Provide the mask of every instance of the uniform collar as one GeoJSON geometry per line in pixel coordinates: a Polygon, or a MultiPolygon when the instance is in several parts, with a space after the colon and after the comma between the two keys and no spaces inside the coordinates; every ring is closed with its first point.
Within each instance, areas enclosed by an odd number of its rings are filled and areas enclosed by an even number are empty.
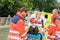
{"type": "Polygon", "coordinates": [[[24,19],[24,17],[19,10],[16,14],[19,16],[23,19],[24,19]]]}

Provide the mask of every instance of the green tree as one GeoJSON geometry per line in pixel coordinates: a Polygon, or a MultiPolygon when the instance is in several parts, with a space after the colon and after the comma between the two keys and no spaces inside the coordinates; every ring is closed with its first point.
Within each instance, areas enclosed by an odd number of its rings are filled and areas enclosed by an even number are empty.
{"type": "Polygon", "coordinates": [[[51,9],[57,8],[58,4],[57,6],[57,1],[55,0],[0,0],[0,16],[8,16],[10,14],[12,17],[21,7],[25,7],[29,10],[39,9],[40,11],[44,10],[46,12],[51,12],[53,10],[51,9]]]}
{"type": "Polygon", "coordinates": [[[38,8],[40,11],[44,10],[46,12],[51,12],[53,10],[51,9],[57,8],[58,4],[57,6],[57,0],[33,0],[31,1],[33,4],[33,9],[34,9],[38,8]]]}
{"type": "Polygon", "coordinates": [[[31,2],[30,4],[30,0],[0,0],[0,13],[1,15],[0,16],[8,16],[10,14],[12,17],[21,7],[25,7],[29,10],[32,10],[33,5],[32,4],[31,2]]]}

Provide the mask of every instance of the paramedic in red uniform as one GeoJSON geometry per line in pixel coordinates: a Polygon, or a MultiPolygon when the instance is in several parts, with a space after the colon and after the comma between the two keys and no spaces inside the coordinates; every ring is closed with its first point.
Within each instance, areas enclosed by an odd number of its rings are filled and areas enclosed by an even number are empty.
{"type": "Polygon", "coordinates": [[[24,19],[26,17],[27,13],[27,9],[24,7],[23,6],[20,10],[20,11],[17,12],[16,15],[14,15],[10,24],[10,29],[8,37],[8,40],[23,40],[21,39],[26,40],[27,38],[27,34],[25,30],[24,19]]]}
{"type": "Polygon", "coordinates": [[[58,16],[55,21],[56,27],[56,35],[58,40],[60,40],[60,16],[58,16]]]}
{"type": "Polygon", "coordinates": [[[48,28],[48,37],[50,40],[54,40],[56,35],[56,29],[55,20],[58,15],[58,13],[57,9],[54,9],[52,12],[53,16],[52,14],[52,18],[51,21],[52,19],[51,23],[48,28]]]}

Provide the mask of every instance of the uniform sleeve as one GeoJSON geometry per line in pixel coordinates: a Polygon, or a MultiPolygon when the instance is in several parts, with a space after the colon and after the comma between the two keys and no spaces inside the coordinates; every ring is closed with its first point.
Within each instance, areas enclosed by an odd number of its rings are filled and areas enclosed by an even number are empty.
{"type": "Polygon", "coordinates": [[[17,22],[16,26],[17,24],[17,28],[16,28],[20,34],[21,38],[26,39],[27,39],[27,32],[26,34],[24,23],[22,19],[21,19],[17,22]]]}
{"type": "Polygon", "coordinates": [[[50,36],[52,33],[52,29],[51,24],[48,28],[48,38],[50,38],[50,36]]]}

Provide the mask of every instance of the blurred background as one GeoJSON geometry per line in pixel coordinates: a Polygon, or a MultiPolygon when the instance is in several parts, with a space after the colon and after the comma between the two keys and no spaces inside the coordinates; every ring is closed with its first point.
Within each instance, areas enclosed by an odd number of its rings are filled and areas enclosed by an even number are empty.
{"type": "MultiPolygon", "coordinates": [[[[10,22],[13,16],[18,11],[20,10],[21,7],[26,7],[29,11],[39,10],[40,11],[48,12],[51,13],[53,9],[55,9],[55,8],[58,9],[58,11],[60,11],[60,0],[0,0],[0,40],[7,40],[7,37],[8,37],[8,32],[9,32],[9,24],[10,24],[10,22]]],[[[30,15],[30,14],[29,14],[30,15]]],[[[30,16],[29,16],[30,17],[30,16]]]]}

